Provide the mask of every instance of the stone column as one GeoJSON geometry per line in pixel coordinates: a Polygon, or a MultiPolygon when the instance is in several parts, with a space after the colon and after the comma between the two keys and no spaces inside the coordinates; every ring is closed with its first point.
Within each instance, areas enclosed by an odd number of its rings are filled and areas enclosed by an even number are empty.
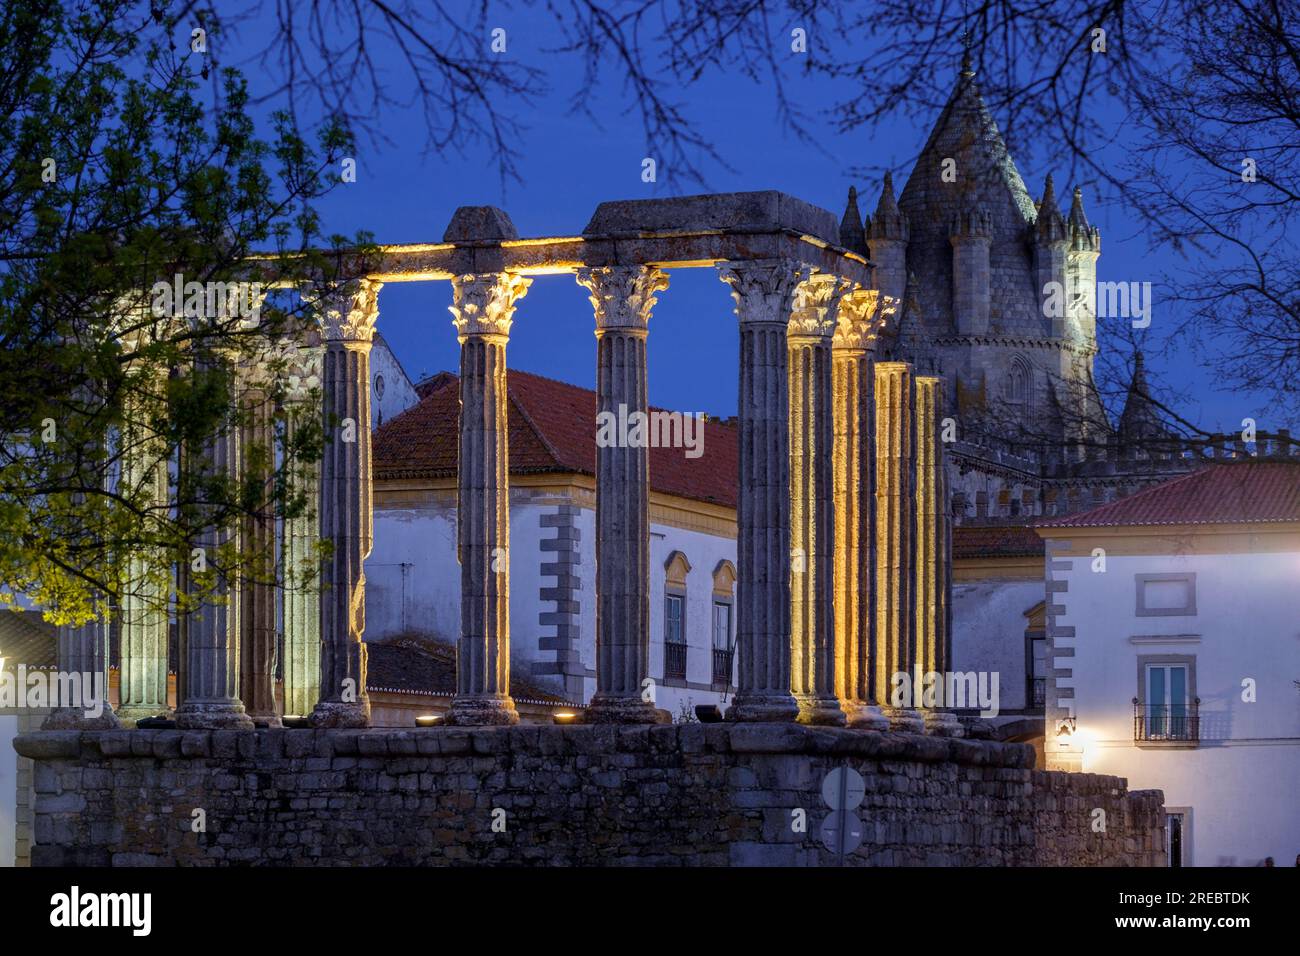
{"type": "MultiPolygon", "coordinates": [[[[126,571],[119,599],[121,626],[118,717],[125,723],[168,713],[168,584],[171,573],[171,559],[163,550],[146,546],[132,552],[125,563],[126,571]]],[[[149,429],[150,410],[161,398],[158,394],[145,394],[158,386],[135,378],[132,387],[138,390],[124,402],[125,421],[120,432],[121,473],[119,490],[137,496],[142,508],[161,511],[168,507],[169,480],[166,444],[149,429]]]]}
{"type": "MultiPolygon", "coordinates": [[[[212,525],[198,539],[205,569],[190,571],[186,576],[192,587],[200,574],[211,574],[210,592],[188,621],[182,677],[184,684],[182,700],[175,716],[180,729],[251,729],[254,725],[239,697],[241,618],[242,605],[238,579],[226,567],[230,555],[222,556],[223,549],[244,552],[238,526],[212,525]]],[[[232,422],[210,438],[203,448],[185,453],[186,470],[237,479],[240,466],[240,429],[232,422]]]]}
{"type": "Polygon", "coordinates": [[[320,538],[331,543],[331,553],[322,563],[320,586],[321,677],[319,698],[311,718],[315,727],[367,727],[370,709],[366,688],[365,605],[364,561],[372,548],[370,394],[369,356],[378,312],[377,297],[382,284],[369,278],[319,285],[308,292],[315,304],[324,342],[322,361],[324,449],[320,470],[320,538]]]}
{"type": "Polygon", "coordinates": [[[843,282],[838,276],[817,273],[798,287],[788,329],[788,347],[791,526],[791,629],[792,689],[799,707],[800,722],[843,726],[846,718],[836,695],[835,620],[833,561],[836,547],[834,534],[832,342],[843,282]]]}
{"type": "MultiPolygon", "coordinates": [[[[643,698],[642,681],[649,677],[649,451],[645,444],[635,447],[618,442],[602,445],[598,440],[596,454],[596,619],[597,688],[584,717],[589,722],[648,723],[656,721],[655,704],[643,698]]],[[[645,265],[579,269],[577,281],[590,291],[597,326],[598,414],[609,413],[621,421],[638,412],[648,414],[646,352],[648,325],[656,294],[668,287],[668,275],[645,265]]]]}
{"type": "MultiPolygon", "coordinates": [[[[888,730],[889,724],[878,705],[874,677],[874,643],[876,554],[874,347],[879,325],[876,290],[858,289],[847,293],[841,301],[832,350],[834,443],[833,454],[835,517],[835,563],[834,567],[836,690],[850,726],[870,730],[888,730]]],[[[880,318],[893,311],[889,305],[880,308],[880,318]]]]}
{"type": "Polygon", "coordinates": [[[457,522],[458,553],[461,565],[461,631],[457,652],[457,692],[448,715],[449,723],[461,725],[512,724],[519,720],[509,690],[509,524],[510,520],[506,348],[516,302],[525,295],[532,280],[508,272],[459,276],[453,280],[454,304],[450,307],[461,347],[457,522]]]}
{"type": "MultiPolygon", "coordinates": [[[[282,522],[284,670],[284,714],[300,716],[310,715],[320,700],[321,662],[321,596],[319,590],[320,491],[318,462],[299,463],[290,469],[291,494],[302,499],[302,510],[282,522]]],[[[292,453],[301,428],[313,418],[319,421],[322,352],[317,333],[310,332],[302,344],[290,343],[284,351],[285,444],[292,453]]]]}
{"type": "Polygon", "coordinates": [[[901,362],[877,362],[875,368],[876,431],[877,572],[875,669],[877,696],[893,729],[920,733],[924,724],[915,709],[916,699],[904,699],[899,707],[894,701],[896,674],[912,680],[916,627],[914,537],[915,452],[913,378],[911,365],[901,362]]]}
{"type": "Polygon", "coordinates": [[[255,479],[261,491],[253,513],[246,515],[240,532],[245,571],[240,582],[240,693],[247,713],[258,727],[281,726],[274,689],[277,632],[276,628],[275,523],[272,507],[275,442],[272,384],[261,348],[238,363],[236,383],[240,408],[239,474],[242,481],[255,479]]]}
{"type": "Polygon", "coordinates": [[[950,710],[951,702],[944,699],[951,659],[951,519],[946,490],[944,450],[941,421],[944,407],[944,379],[930,376],[916,376],[915,383],[916,454],[916,599],[917,639],[915,672],[934,688],[935,698],[919,697],[926,732],[947,736],[963,736],[961,724],[950,710]]]}
{"type": "Polygon", "coordinates": [[[95,620],[79,626],[60,625],[57,629],[58,670],[64,674],[77,676],[80,692],[79,699],[59,700],[59,704],[41,724],[42,730],[102,730],[118,728],[120,724],[109,702],[108,685],[108,622],[95,620]]]}
{"type": "Polygon", "coordinates": [[[792,260],[752,260],[720,265],[721,279],[729,284],[740,326],[737,593],[738,694],[727,716],[748,721],[790,721],[800,712],[791,690],[790,502],[788,328],[795,291],[810,269],[792,260]]]}

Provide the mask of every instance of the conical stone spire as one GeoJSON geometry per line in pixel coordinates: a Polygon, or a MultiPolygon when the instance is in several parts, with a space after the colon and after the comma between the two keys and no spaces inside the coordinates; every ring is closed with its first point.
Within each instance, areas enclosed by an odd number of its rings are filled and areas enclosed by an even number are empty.
{"type": "Polygon", "coordinates": [[[847,203],[840,227],[840,244],[845,248],[867,257],[866,233],[857,200],[857,192],[855,187],[850,186],[847,203]]]}
{"type": "Polygon", "coordinates": [[[1151,398],[1145,371],[1144,357],[1142,351],[1136,351],[1134,369],[1119,424],[1119,436],[1122,445],[1131,446],[1142,442],[1165,437],[1166,433],[1159,415],[1151,398]]]}
{"type": "Polygon", "coordinates": [[[869,224],[869,235],[874,240],[900,240],[905,241],[908,237],[908,225],[907,218],[900,210],[895,197],[891,171],[886,171],[881,194],[874,216],[869,224]]]}
{"type": "Polygon", "coordinates": [[[1038,215],[1035,228],[1038,241],[1043,243],[1064,241],[1067,237],[1065,221],[1060,212],[1055,195],[1053,177],[1049,172],[1046,180],[1044,194],[1039,204],[1038,215]]]}
{"type": "Polygon", "coordinates": [[[1073,199],[1068,221],[1069,230],[1072,248],[1076,251],[1099,252],[1100,242],[1099,230],[1095,227],[1091,226],[1084,211],[1082,193],[1081,188],[1075,187],[1073,194],[1073,199]]]}

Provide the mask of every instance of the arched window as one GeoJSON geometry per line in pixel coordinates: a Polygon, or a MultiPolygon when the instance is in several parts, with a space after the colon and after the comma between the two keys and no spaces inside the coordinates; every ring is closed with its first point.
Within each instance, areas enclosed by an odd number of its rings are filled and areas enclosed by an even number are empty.
{"type": "Polygon", "coordinates": [[[1017,355],[1011,360],[1006,382],[1006,398],[1009,403],[1018,406],[1028,406],[1032,404],[1032,369],[1027,361],[1023,356],[1017,355]]]}

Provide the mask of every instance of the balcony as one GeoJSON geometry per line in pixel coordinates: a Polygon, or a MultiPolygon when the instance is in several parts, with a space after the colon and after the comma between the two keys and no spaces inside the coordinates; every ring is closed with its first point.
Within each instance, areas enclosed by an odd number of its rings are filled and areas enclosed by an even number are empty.
{"type": "Polygon", "coordinates": [[[1144,705],[1135,697],[1132,702],[1134,709],[1134,739],[1136,743],[1194,745],[1200,741],[1199,697],[1185,705],[1144,705]]]}
{"type": "Polygon", "coordinates": [[[723,649],[713,648],[712,653],[712,683],[730,686],[732,679],[732,667],[734,651],[729,649],[723,649]]]}
{"type": "Polygon", "coordinates": [[[679,680],[683,682],[686,678],[687,644],[668,641],[664,643],[664,680],[679,680]]]}

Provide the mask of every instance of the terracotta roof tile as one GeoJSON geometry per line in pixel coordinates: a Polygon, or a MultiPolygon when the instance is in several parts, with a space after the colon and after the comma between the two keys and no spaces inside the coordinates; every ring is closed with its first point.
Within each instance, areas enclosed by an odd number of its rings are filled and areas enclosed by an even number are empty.
{"type": "Polygon", "coordinates": [[[1052,528],[1300,522],[1300,462],[1244,461],[1216,463],[1121,499],[1080,513],[1039,522],[1037,527],[1052,528]]]}
{"type": "Polygon", "coordinates": [[[1045,544],[1030,525],[958,525],[953,530],[953,559],[1000,557],[1042,556],[1045,552],[1045,544]]]}
{"type": "MultiPolygon", "coordinates": [[[[510,469],[512,474],[551,473],[595,475],[596,392],[512,368],[507,374],[510,469]]],[[[373,442],[373,474],[378,479],[445,477],[456,475],[458,438],[458,376],[442,372],[417,386],[422,401],[376,429],[373,442]]],[[[655,491],[736,508],[738,437],[734,426],[710,420],[705,425],[703,455],[687,459],[682,449],[649,449],[651,489],[655,491]]]]}

